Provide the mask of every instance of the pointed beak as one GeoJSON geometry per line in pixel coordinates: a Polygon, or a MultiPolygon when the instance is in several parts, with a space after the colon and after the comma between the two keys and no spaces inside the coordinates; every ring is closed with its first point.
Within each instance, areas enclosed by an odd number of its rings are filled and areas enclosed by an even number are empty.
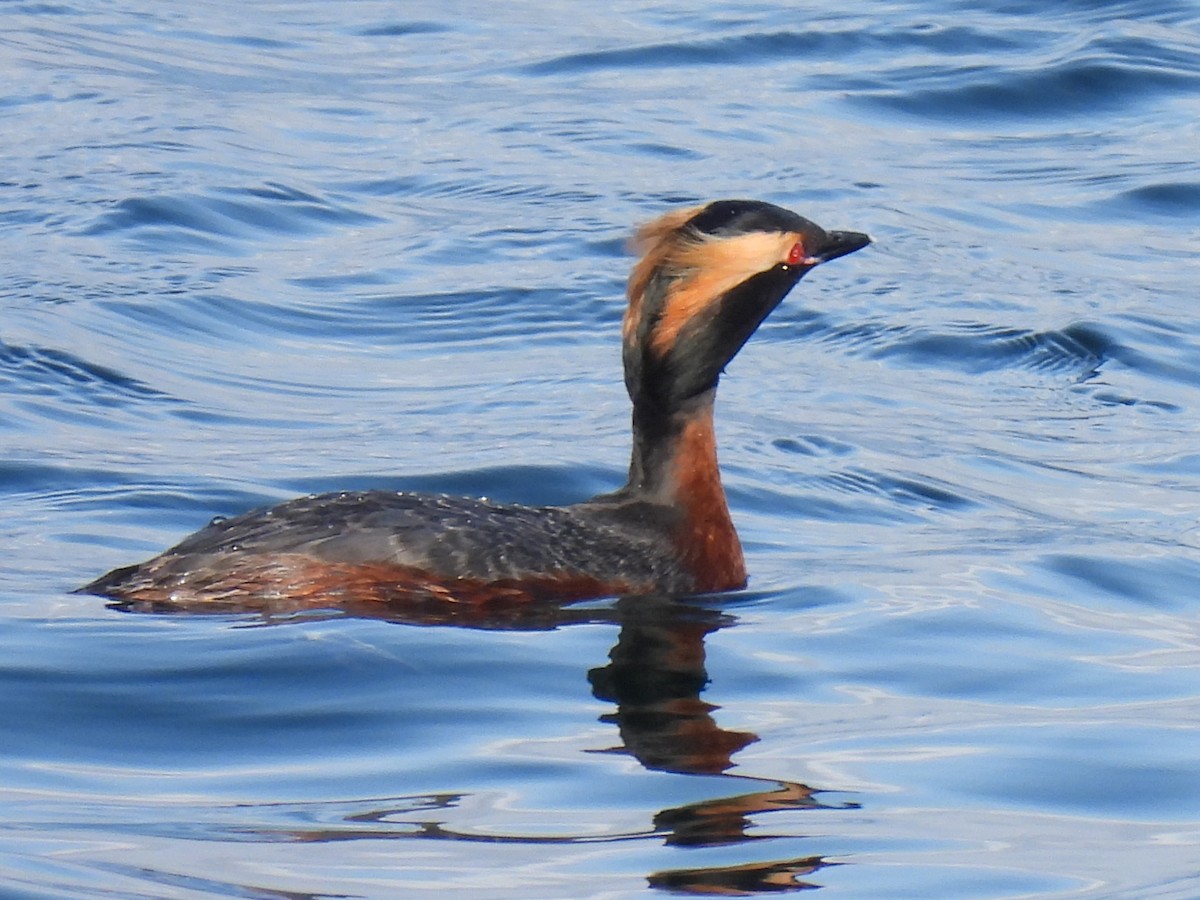
{"type": "Polygon", "coordinates": [[[813,253],[804,262],[815,265],[844,256],[861,249],[871,243],[869,236],[863,233],[844,231],[832,231],[826,233],[823,244],[815,248],[813,253]]]}

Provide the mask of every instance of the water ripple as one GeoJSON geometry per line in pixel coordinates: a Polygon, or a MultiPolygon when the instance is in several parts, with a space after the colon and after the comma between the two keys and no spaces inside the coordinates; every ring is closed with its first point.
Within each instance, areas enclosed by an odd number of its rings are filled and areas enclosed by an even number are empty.
{"type": "Polygon", "coordinates": [[[1048,570],[1082,583],[1086,588],[1102,596],[1120,597],[1152,608],[1187,613],[1193,608],[1192,598],[1200,573],[1200,562],[1194,559],[1176,558],[1154,558],[1139,560],[1124,560],[1107,557],[1060,554],[1048,558],[1043,562],[1048,570]]]}
{"type": "Polygon", "coordinates": [[[972,120],[993,116],[1005,118],[1054,117],[1094,114],[1145,102],[1156,95],[1192,91],[1200,82],[1200,77],[1192,73],[1116,60],[1100,58],[1072,60],[1030,72],[998,71],[990,68],[973,73],[942,72],[932,75],[913,72],[908,80],[911,84],[902,92],[864,93],[865,100],[903,112],[959,121],[965,117],[972,120]],[[956,82],[952,87],[919,87],[920,83],[941,80],[956,82]]]}
{"type": "Polygon", "coordinates": [[[1081,39],[1074,30],[1027,32],[1007,56],[972,58],[975,46],[944,47],[945,58],[899,64],[873,88],[867,84],[855,99],[876,107],[941,119],[980,121],[990,118],[1020,119],[1089,115],[1126,108],[1142,107],[1159,96],[1193,94],[1200,83],[1194,45],[1166,26],[1130,24],[1119,30],[1085,32],[1081,39]]]}
{"type": "Polygon", "coordinates": [[[378,289],[379,275],[308,276],[293,281],[312,295],[302,299],[286,295],[274,300],[251,300],[223,293],[193,294],[188,304],[154,305],[139,303],[113,303],[127,319],[173,336],[189,335],[196,344],[216,338],[236,345],[291,336],[310,340],[312,353],[324,348],[352,346],[366,353],[385,347],[419,353],[431,343],[444,348],[468,346],[476,352],[517,344],[524,347],[568,345],[580,341],[597,339],[612,340],[615,355],[620,307],[595,291],[577,289],[506,287],[483,290],[407,293],[378,289]]]}
{"type": "Polygon", "coordinates": [[[126,198],[117,202],[95,222],[83,229],[84,235],[101,236],[124,232],[132,233],[145,243],[160,244],[177,249],[181,244],[233,254],[249,252],[245,242],[273,235],[313,235],[338,227],[369,224],[379,221],[376,217],[304,191],[282,185],[268,183],[258,187],[218,189],[206,194],[156,195],[126,198]]]}
{"type": "Polygon", "coordinates": [[[1124,191],[1116,195],[1103,205],[1110,210],[1122,210],[1139,215],[1149,215],[1166,219],[1183,219],[1200,220],[1200,182],[1168,182],[1148,185],[1124,191]]]}
{"type": "Polygon", "coordinates": [[[980,504],[961,487],[920,474],[873,471],[857,465],[801,477],[791,476],[785,489],[739,488],[734,495],[739,505],[765,512],[786,510],[794,518],[829,522],[885,525],[918,522],[935,513],[952,514],[977,508],[980,504]]]}
{"type": "Polygon", "coordinates": [[[1021,368],[1045,374],[1067,375],[1081,381],[1093,376],[1112,351],[1115,342],[1099,328],[1083,323],[1045,332],[973,322],[948,323],[939,330],[916,326],[898,326],[867,322],[833,327],[818,333],[821,340],[846,346],[874,358],[977,374],[1006,368],[1021,368]]]}
{"type": "Polygon", "coordinates": [[[583,205],[600,199],[596,194],[578,189],[557,187],[552,184],[527,181],[520,183],[499,182],[487,179],[462,177],[450,179],[439,179],[424,175],[405,175],[345,183],[346,189],[374,196],[441,197],[461,199],[499,200],[522,199],[537,201],[560,201],[583,205]]]}
{"type": "Polygon", "coordinates": [[[137,380],[106,367],[91,363],[68,352],[44,347],[11,345],[0,341],[0,389],[6,393],[57,397],[67,404],[83,403],[85,407],[90,404],[106,408],[143,402],[160,403],[171,400],[167,395],[137,380]]]}
{"type": "Polygon", "coordinates": [[[522,66],[520,71],[533,75],[579,74],[593,71],[690,66],[759,66],[788,59],[844,61],[855,54],[886,48],[890,50],[910,49],[919,51],[956,50],[967,46],[980,53],[1012,49],[1016,44],[1011,38],[968,27],[930,28],[887,32],[877,28],[825,29],[818,26],[804,31],[755,32],[709,39],[698,39],[561,55],[522,66]]]}

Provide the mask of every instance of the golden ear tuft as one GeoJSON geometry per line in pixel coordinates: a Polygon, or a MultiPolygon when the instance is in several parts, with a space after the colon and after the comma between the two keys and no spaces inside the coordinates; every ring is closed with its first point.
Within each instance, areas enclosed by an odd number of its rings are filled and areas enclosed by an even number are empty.
{"type": "Polygon", "coordinates": [[[627,287],[628,306],[623,325],[623,331],[626,338],[630,336],[641,316],[642,296],[654,272],[668,262],[682,242],[681,230],[686,223],[706,207],[696,206],[669,212],[641,226],[629,243],[629,249],[641,257],[632,270],[627,287]]]}
{"type": "Polygon", "coordinates": [[[640,226],[630,242],[630,249],[640,255],[648,254],[654,247],[663,244],[665,240],[678,232],[690,220],[704,210],[707,206],[696,206],[669,212],[640,226]]]}

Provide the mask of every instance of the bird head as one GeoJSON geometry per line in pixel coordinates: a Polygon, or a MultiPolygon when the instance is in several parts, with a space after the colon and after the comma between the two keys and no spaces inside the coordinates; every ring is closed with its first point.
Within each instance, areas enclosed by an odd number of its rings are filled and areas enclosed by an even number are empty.
{"type": "Polygon", "coordinates": [[[859,250],[871,241],[866,234],[828,230],[784,208],[763,201],[724,200],[666,214],[639,229],[632,244],[641,257],[628,280],[628,306],[623,325],[625,381],[634,403],[668,415],[684,409],[697,398],[710,396],[723,370],[758,327],[806,273],[819,264],[859,250]]]}

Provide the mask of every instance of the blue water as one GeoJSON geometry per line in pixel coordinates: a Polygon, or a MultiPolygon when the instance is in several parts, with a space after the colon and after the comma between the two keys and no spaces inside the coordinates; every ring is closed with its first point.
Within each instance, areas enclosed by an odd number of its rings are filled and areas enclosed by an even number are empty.
{"type": "Polygon", "coordinates": [[[810,887],[840,897],[1198,897],[1200,886],[1200,11],[1191,0],[693,4],[118,3],[0,3],[0,420],[0,895],[6,898],[597,897],[774,893],[810,887]],[[521,619],[471,624],[357,618],[133,615],[69,591],[108,569],[146,558],[216,516],[310,491],[373,487],[439,490],[535,503],[570,502],[621,483],[629,446],[617,340],[631,227],[674,206],[724,196],[758,196],[877,242],[807,277],[729,369],[717,409],[723,469],[753,579],[747,592],[681,603],[597,603],[521,619]]]}

